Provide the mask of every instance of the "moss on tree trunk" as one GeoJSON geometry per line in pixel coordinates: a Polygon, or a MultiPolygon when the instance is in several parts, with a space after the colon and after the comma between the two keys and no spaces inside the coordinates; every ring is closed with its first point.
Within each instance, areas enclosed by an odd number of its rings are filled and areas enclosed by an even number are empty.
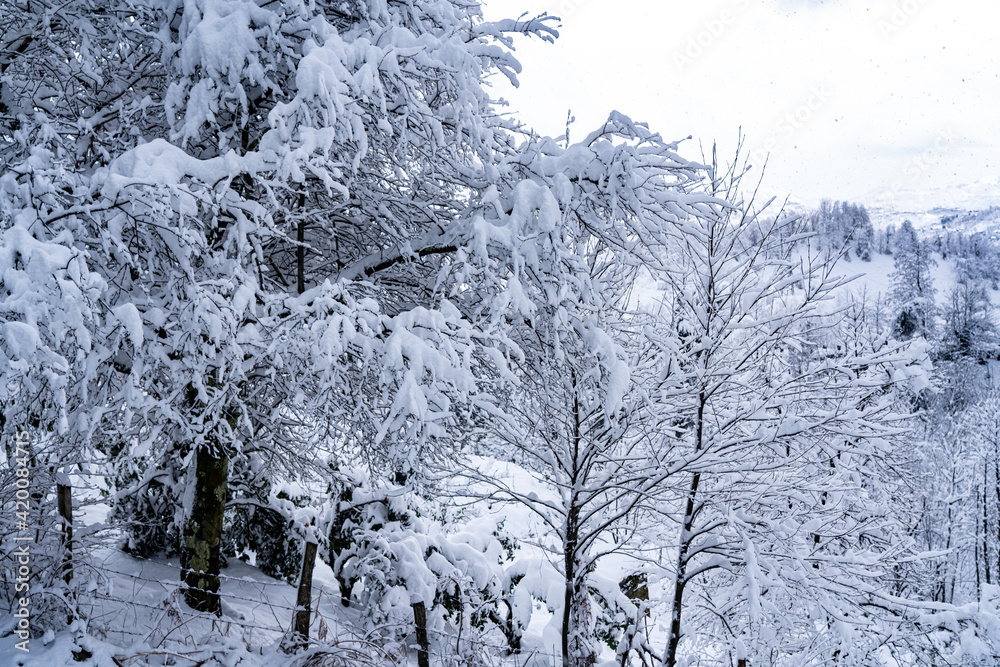
{"type": "Polygon", "coordinates": [[[228,485],[229,459],[222,449],[203,446],[197,451],[194,497],[190,515],[187,521],[181,556],[182,577],[186,586],[185,599],[188,605],[197,610],[221,615],[221,601],[219,596],[221,557],[220,551],[223,521],[228,485]]]}

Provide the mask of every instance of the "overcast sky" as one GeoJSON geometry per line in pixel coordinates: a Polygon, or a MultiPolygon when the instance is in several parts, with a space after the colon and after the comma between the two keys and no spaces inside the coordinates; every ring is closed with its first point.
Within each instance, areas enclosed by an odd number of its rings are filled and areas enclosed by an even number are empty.
{"type": "Polygon", "coordinates": [[[518,91],[498,84],[495,92],[510,100],[519,117],[544,134],[563,134],[568,108],[576,118],[570,137],[580,138],[601,123],[613,108],[644,122],[670,139],[694,135],[687,155],[698,156],[698,140],[731,152],[741,127],[754,162],[770,154],[765,183],[810,204],[824,197],[870,201],[893,190],[915,190],[995,179],[1000,173],[1000,3],[995,0],[903,0],[899,2],[843,0],[486,0],[487,18],[515,17],[524,12],[561,15],[561,34],[554,44],[521,40],[516,50],[523,67],[518,91]]]}

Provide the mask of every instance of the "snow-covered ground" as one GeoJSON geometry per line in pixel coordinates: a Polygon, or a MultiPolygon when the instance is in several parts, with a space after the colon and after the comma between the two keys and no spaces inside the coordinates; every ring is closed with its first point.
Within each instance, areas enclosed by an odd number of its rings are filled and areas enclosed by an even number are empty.
{"type": "MultiPolygon", "coordinates": [[[[79,620],[67,632],[31,640],[28,654],[14,648],[18,638],[12,635],[0,638],[0,664],[24,667],[50,667],[79,664],[97,666],[157,664],[197,664],[246,667],[291,664],[292,659],[279,652],[278,645],[284,630],[291,625],[297,591],[293,586],[265,575],[256,567],[232,558],[221,575],[222,618],[195,612],[184,604],[181,593],[179,562],[167,558],[139,559],[117,549],[113,535],[91,546],[76,566],[76,577],[88,582],[78,598],[81,614],[88,619],[85,627],[79,620]],[[77,661],[89,653],[89,659],[77,661]]],[[[365,638],[354,631],[354,612],[341,606],[338,586],[329,566],[317,559],[313,583],[313,637],[345,643],[364,642],[365,638]]],[[[91,507],[86,517],[92,521],[103,519],[101,507],[91,507]]]]}
{"type": "MultiPolygon", "coordinates": [[[[356,647],[360,651],[344,665],[365,664],[363,655],[377,654],[383,665],[416,665],[415,639],[412,635],[399,645],[379,644],[376,637],[361,630],[360,610],[341,606],[339,586],[330,567],[319,557],[314,570],[311,633],[317,648],[311,653],[289,656],[280,651],[281,636],[291,625],[297,592],[294,586],[266,575],[256,566],[231,558],[221,574],[222,618],[195,612],[183,602],[179,561],[175,558],[136,558],[116,548],[116,534],[105,531],[102,539],[93,538],[76,571],[78,578],[89,582],[79,600],[87,624],[77,621],[68,631],[32,639],[28,654],[16,649],[17,636],[0,637],[0,666],[25,667],[152,665],[204,665],[208,667],[301,667],[309,656],[326,649],[343,656],[356,647]]],[[[489,535],[501,524],[516,541],[515,561],[505,564],[523,574],[523,595],[530,593],[531,620],[523,636],[518,667],[550,667],[560,656],[561,602],[565,585],[557,569],[558,552],[550,529],[524,504],[497,501],[462,502],[470,500],[459,495],[448,513],[449,532],[489,535]]],[[[480,471],[516,491],[556,502],[557,494],[526,469],[510,462],[486,458],[472,459],[480,471]]],[[[637,562],[624,555],[614,553],[602,559],[593,575],[595,585],[614,585],[637,568],[637,562]]],[[[95,527],[103,523],[108,509],[105,504],[88,505],[76,518],[95,527]]],[[[655,572],[650,581],[653,594],[660,592],[655,572]]],[[[456,494],[469,487],[455,485],[456,494]]],[[[615,656],[605,647],[608,661],[615,656]]]]}

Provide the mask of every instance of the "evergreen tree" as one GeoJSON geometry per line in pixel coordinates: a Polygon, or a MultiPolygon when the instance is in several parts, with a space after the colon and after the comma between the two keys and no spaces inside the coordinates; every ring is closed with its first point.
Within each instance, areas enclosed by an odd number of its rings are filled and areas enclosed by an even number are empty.
{"type": "Polygon", "coordinates": [[[962,266],[966,261],[960,261],[958,272],[959,279],[955,286],[949,291],[947,303],[942,313],[944,322],[941,343],[941,356],[946,359],[968,358],[977,361],[982,361],[995,355],[997,348],[997,330],[993,315],[994,308],[986,288],[982,284],[963,275],[962,266]]]}
{"type": "Polygon", "coordinates": [[[852,249],[855,255],[863,261],[870,261],[875,242],[874,231],[866,209],[862,205],[839,201],[823,200],[818,209],[808,216],[809,227],[817,236],[819,248],[829,256],[840,256],[849,261],[852,249]]]}
{"type": "Polygon", "coordinates": [[[871,255],[875,250],[874,229],[867,211],[863,205],[845,204],[845,211],[849,217],[848,225],[853,247],[856,256],[863,261],[867,262],[871,260],[871,255]]]}
{"type": "Polygon", "coordinates": [[[927,244],[920,240],[911,222],[906,220],[893,236],[894,272],[890,275],[891,283],[890,298],[897,312],[893,333],[898,338],[904,340],[919,336],[933,339],[935,326],[934,321],[935,313],[933,281],[929,270],[935,263],[931,257],[927,244]]]}

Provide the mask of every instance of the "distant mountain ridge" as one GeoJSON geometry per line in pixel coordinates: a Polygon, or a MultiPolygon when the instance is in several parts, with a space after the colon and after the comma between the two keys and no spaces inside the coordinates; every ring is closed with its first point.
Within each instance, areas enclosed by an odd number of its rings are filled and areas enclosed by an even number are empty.
{"type": "Polygon", "coordinates": [[[969,184],[946,187],[941,186],[922,189],[901,189],[869,193],[862,201],[868,210],[875,229],[882,229],[889,225],[899,225],[905,220],[909,219],[921,234],[935,234],[947,231],[957,231],[965,234],[986,233],[991,239],[1000,240],[1000,176],[989,176],[969,184]]]}

